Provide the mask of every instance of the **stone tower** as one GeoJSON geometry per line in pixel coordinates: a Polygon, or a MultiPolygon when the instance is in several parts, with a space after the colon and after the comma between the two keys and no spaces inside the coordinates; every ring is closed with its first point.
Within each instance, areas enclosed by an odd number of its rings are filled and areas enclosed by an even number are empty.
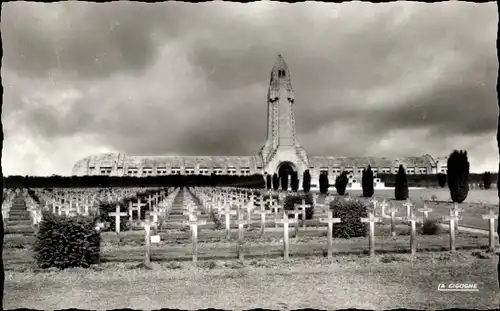
{"type": "Polygon", "coordinates": [[[296,138],[295,120],[294,113],[294,95],[292,87],[289,69],[282,56],[279,54],[271,72],[270,82],[267,99],[268,110],[267,119],[267,134],[266,141],[259,153],[263,160],[264,167],[264,171],[270,174],[278,173],[280,169],[289,170],[293,170],[299,172],[299,179],[302,175],[304,170],[308,168],[308,162],[305,150],[301,147],[296,138]]]}

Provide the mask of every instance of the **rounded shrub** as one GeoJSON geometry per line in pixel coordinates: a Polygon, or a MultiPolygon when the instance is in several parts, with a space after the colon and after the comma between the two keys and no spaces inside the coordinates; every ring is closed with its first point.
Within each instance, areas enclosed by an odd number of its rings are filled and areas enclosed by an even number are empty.
{"type": "MultiPolygon", "coordinates": [[[[302,200],[306,200],[305,201],[306,204],[312,206],[311,208],[307,208],[306,211],[306,220],[309,220],[313,218],[314,212],[314,207],[312,195],[311,193],[306,193],[308,194],[295,194],[286,196],[284,202],[284,209],[287,210],[294,210],[295,206],[295,204],[302,204],[302,200]]],[[[302,214],[299,214],[299,219],[302,219],[302,214]]],[[[290,218],[294,217],[290,213],[289,218],[290,218]]]]}
{"type": "Polygon", "coordinates": [[[43,211],[43,219],[39,225],[39,229],[35,237],[34,250],[34,257],[38,266],[44,269],[52,267],[63,269],[73,267],[82,267],[86,268],[93,264],[99,263],[100,243],[100,232],[96,230],[98,216],[85,217],[80,215],[73,217],[59,216],[47,211],[43,211]]]}
{"type": "Polygon", "coordinates": [[[360,218],[368,217],[367,206],[362,201],[354,199],[348,200],[338,197],[330,202],[330,209],[334,218],[340,218],[342,222],[334,224],[333,229],[333,237],[338,238],[365,237],[367,231],[365,223],[362,223],[360,218]]]}
{"type": "MultiPolygon", "coordinates": [[[[264,201],[265,208],[266,210],[270,210],[269,200],[271,196],[268,194],[266,193],[262,195],[262,197],[264,201]]],[[[278,200],[279,196],[277,194],[271,195],[274,202],[274,204],[276,204],[276,200],[278,200]]]]}
{"type": "Polygon", "coordinates": [[[441,233],[441,227],[438,221],[436,220],[428,220],[430,219],[423,221],[422,230],[422,234],[427,235],[437,235],[441,233]]]}

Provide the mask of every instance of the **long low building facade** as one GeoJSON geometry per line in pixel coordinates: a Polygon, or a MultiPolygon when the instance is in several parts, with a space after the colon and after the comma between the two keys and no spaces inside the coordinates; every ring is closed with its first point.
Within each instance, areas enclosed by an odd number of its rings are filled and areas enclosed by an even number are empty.
{"type": "Polygon", "coordinates": [[[267,139],[261,149],[255,156],[133,156],[122,153],[111,153],[92,155],[81,159],[74,165],[72,175],[77,176],[89,175],[126,176],[142,177],[149,176],[158,176],[175,174],[190,175],[241,175],[285,173],[297,172],[301,178],[305,170],[310,170],[313,184],[317,183],[321,172],[327,172],[331,181],[344,170],[348,171],[350,176],[359,176],[364,168],[370,165],[375,174],[386,173],[396,173],[401,163],[405,168],[408,174],[427,174],[446,173],[447,157],[439,157],[435,159],[429,154],[419,156],[395,158],[377,157],[308,156],[296,139],[294,108],[294,96],[288,68],[281,55],[279,55],[272,69],[267,101],[268,107],[267,139]]]}

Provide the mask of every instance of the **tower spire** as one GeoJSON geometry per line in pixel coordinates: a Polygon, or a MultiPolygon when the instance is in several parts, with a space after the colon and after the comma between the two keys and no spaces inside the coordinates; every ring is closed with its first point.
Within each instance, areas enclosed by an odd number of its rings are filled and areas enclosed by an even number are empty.
{"type": "Polygon", "coordinates": [[[278,54],[277,58],[274,64],[272,69],[271,74],[268,98],[269,101],[273,102],[279,99],[280,90],[285,91],[287,99],[293,104],[294,100],[293,90],[291,84],[290,73],[287,65],[282,55],[278,54]]]}
{"type": "Polygon", "coordinates": [[[288,67],[281,54],[278,54],[277,58],[273,66],[273,72],[276,70],[288,70],[288,67]]]}
{"type": "Polygon", "coordinates": [[[300,163],[302,172],[307,166],[307,157],[304,150],[297,141],[296,136],[294,110],[294,96],[291,84],[290,72],[286,63],[282,55],[278,54],[271,71],[267,105],[268,106],[267,121],[267,136],[266,141],[259,153],[263,161],[264,166],[268,167],[271,172],[276,170],[277,165],[284,159],[291,159],[292,163],[300,163]]]}

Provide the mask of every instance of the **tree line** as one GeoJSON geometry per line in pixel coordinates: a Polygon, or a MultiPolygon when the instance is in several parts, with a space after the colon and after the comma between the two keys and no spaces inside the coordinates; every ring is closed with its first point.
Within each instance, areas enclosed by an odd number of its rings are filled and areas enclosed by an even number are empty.
{"type": "MultiPolygon", "coordinates": [[[[432,180],[436,184],[442,187],[448,186],[453,202],[461,203],[466,199],[469,189],[469,182],[482,182],[482,188],[490,190],[493,179],[497,179],[497,175],[487,171],[482,174],[474,174],[470,174],[470,166],[468,159],[467,152],[463,150],[454,150],[448,158],[447,165],[447,174],[442,173],[431,175],[407,175],[406,171],[403,165],[399,166],[397,174],[394,177],[395,196],[396,200],[406,200],[409,195],[409,177],[416,181],[432,180]]],[[[370,165],[362,171],[362,180],[361,182],[363,197],[372,197],[374,194],[374,174],[370,165]]],[[[270,190],[288,190],[288,174],[283,174],[279,176],[275,173],[271,176],[266,173],[266,188],[270,190]]],[[[337,193],[342,196],[345,194],[349,181],[348,172],[344,171],[337,176],[333,185],[336,189],[337,193]]],[[[319,177],[319,189],[320,193],[326,194],[330,186],[328,175],[326,172],[322,172],[319,177]]],[[[303,175],[302,186],[304,192],[309,192],[311,187],[311,176],[309,170],[306,170],[303,175]]],[[[292,191],[298,192],[299,182],[297,173],[293,172],[290,176],[291,180],[290,185],[292,191]]],[[[387,175],[381,175],[381,181],[385,183],[384,179],[387,175]]],[[[421,186],[413,184],[412,186],[421,186]]]]}
{"type": "Polygon", "coordinates": [[[67,188],[106,187],[173,187],[218,186],[227,186],[263,189],[265,185],[264,175],[257,174],[248,176],[222,175],[187,175],[176,174],[172,175],[139,177],[120,176],[60,176],[56,175],[48,177],[30,176],[9,176],[3,178],[4,188],[67,188]]]}

